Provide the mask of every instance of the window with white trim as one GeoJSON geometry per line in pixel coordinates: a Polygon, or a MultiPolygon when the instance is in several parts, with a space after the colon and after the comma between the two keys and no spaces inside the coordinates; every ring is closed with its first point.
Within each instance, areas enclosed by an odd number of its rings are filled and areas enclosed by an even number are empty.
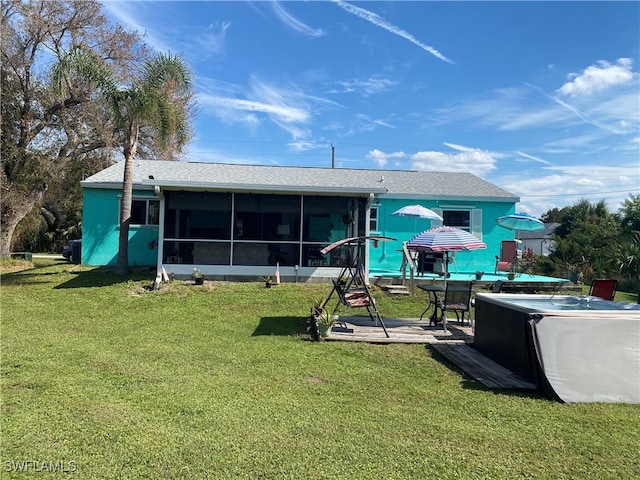
{"type": "Polygon", "coordinates": [[[160,201],[156,199],[132,199],[131,218],[130,225],[158,225],[159,221],[160,201]]]}
{"type": "Polygon", "coordinates": [[[370,209],[370,213],[369,228],[370,232],[378,232],[379,230],[379,209],[380,205],[371,205],[370,209]]]}
{"type": "MultiPolygon", "coordinates": [[[[478,238],[482,240],[483,236],[482,227],[482,209],[478,208],[471,208],[467,209],[463,208],[434,208],[433,210],[442,216],[444,220],[441,224],[461,229],[470,232],[478,238]]],[[[432,220],[432,226],[436,226],[436,222],[432,220]]]]}
{"type": "Polygon", "coordinates": [[[470,232],[471,230],[471,219],[470,210],[445,210],[443,209],[442,213],[443,221],[444,225],[461,229],[470,232]]]}

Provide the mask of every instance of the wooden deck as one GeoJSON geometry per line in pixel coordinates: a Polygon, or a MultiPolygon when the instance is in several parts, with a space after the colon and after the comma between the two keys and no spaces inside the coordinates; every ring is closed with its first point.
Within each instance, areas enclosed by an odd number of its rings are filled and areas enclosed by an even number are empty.
{"type": "Polygon", "coordinates": [[[455,320],[448,322],[448,332],[444,331],[441,325],[435,326],[429,326],[429,321],[415,318],[387,318],[383,319],[390,337],[386,337],[381,325],[375,325],[368,316],[341,316],[333,328],[330,336],[325,340],[332,341],[355,341],[373,343],[416,343],[423,344],[446,343],[455,343],[462,344],[471,342],[473,338],[471,327],[467,325],[459,326],[455,320]]]}
{"type": "Polygon", "coordinates": [[[420,320],[416,318],[388,318],[383,320],[390,337],[386,337],[381,326],[375,326],[369,317],[361,316],[350,317],[340,316],[326,341],[344,341],[388,344],[393,343],[420,344],[429,344],[448,361],[455,365],[475,380],[492,389],[508,389],[526,391],[536,391],[536,386],[529,382],[473,349],[470,345],[473,341],[473,332],[471,327],[466,324],[462,327],[454,320],[448,322],[448,332],[444,331],[441,325],[435,326],[429,326],[428,320],[420,320]]]}
{"type": "Polygon", "coordinates": [[[449,361],[461,369],[468,375],[489,388],[496,389],[507,389],[527,391],[536,391],[536,386],[478,352],[473,348],[466,344],[434,344],[433,347],[437,351],[449,361]]]}

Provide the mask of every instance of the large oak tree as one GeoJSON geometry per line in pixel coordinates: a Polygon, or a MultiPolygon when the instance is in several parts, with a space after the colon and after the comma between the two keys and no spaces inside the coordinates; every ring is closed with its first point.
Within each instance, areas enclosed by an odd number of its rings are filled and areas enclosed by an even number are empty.
{"type": "Polygon", "coordinates": [[[89,83],[77,81],[64,97],[56,95],[50,81],[50,67],[75,46],[88,47],[123,76],[130,75],[141,61],[148,57],[148,52],[138,35],[127,32],[118,26],[111,26],[101,11],[101,4],[95,1],[68,1],[58,0],[36,1],[3,0],[1,6],[0,32],[2,38],[0,71],[1,93],[1,148],[2,166],[0,170],[1,196],[0,256],[5,257],[9,254],[15,229],[28,214],[41,208],[52,227],[59,226],[64,208],[79,208],[79,179],[95,172],[113,162],[111,147],[119,143],[118,133],[103,100],[95,96],[89,83]],[[73,190],[76,200],[70,204],[68,192],[73,190]]]}

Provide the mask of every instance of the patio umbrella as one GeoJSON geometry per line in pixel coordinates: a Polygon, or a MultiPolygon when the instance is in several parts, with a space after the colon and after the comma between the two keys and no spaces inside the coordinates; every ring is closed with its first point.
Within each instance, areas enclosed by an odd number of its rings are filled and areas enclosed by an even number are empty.
{"type": "Polygon", "coordinates": [[[421,219],[438,220],[442,221],[444,219],[434,211],[422,206],[422,205],[417,204],[415,205],[410,205],[403,207],[396,211],[392,213],[392,216],[401,216],[410,217],[414,218],[414,235],[415,233],[417,219],[421,219]]]}
{"type": "Polygon", "coordinates": [[[449,252],[454,252],[464,250],[469,250],[486,249],[486,244],[470,233],[464,230],[452,227],[443,226],[430,229],[415,236],[406,244],[409,249],[426,251],[441,252],[445,254],[444,271],[445,287],[448,273],[448,264],[449,252]]]}
{"type": "Polygon", "coordinates": [[[532,232],[544,231],[545,227],[544,223],[538,219],[526,213],[520,212],[496,218],[496,222],[499,226],[516,231],[516,235],[519,231],[532,232]]]}

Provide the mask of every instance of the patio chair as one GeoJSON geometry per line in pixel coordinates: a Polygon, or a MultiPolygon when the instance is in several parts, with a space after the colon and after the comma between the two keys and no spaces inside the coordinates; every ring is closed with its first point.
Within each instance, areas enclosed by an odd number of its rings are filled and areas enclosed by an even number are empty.
{"type": "Polygon", "coordinates": [[[617,287],[617,280],[613,279],[594,279],[590,289],[589,295],[598,297],[607,300],[613,301],[617,287]]]}
{"type": "Polygon", "coordinates": [[[515,272],[517,257],[517,242],[514,240],[503,240],[501,243],[501,248],[500,257],[496,256],[496,264],[494,273],[503,272],[515,272]]]}
{"type": "Polygon", "coordinates": [[[451,281],[447,283],[444,299],[438,299],[438,306],[442,313],[442,321],[444,330],[447,331],[447,312],[451,311],[455,312],[457,321],[464,326],[465,312],[467,315],[467,320],[471,326],[470,312],[472,288],[473,282],[469,281],[451,281]]]}

